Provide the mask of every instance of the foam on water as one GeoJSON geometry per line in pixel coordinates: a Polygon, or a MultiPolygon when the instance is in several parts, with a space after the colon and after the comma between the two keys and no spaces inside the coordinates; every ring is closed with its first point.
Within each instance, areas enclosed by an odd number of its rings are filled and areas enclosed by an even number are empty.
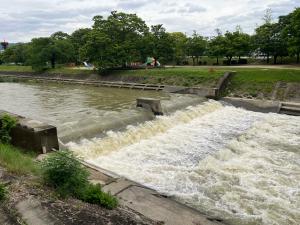
{"type": "Polygon", "coordinates": [[[69,143],[70,148],[90,162],[148,186],[188,204],[213,217],[225,220],[229,224],[257,225],[261,224],[296,225],[300,222],[300,117],[295,117],[273,114],[256,113],[228,106],[223,106],[217,102],[212,101],[207,103],[176,112],[174,115],[161,117],[156,120],[142,124],[136,127],[129,127],[127,131],[122,133],[109,133],[108,137],[101,139],[87,140],[80,145],[69,143]]]}

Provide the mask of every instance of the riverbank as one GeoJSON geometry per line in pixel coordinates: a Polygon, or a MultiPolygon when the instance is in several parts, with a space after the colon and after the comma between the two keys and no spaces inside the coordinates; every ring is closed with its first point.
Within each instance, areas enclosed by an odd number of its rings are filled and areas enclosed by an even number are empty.
{"type": "MultiPolygon", "coordinates": [[[[85,80],[92,80],[112,82],[123,82],[145,84],[164,85],[190,87],[209,88],[214,88],[226,71],[236,71],[236,74],[231,79],[226,89],[225,96],[236,97],[254,98],[270,100],[293,101],[300,102],[300,71],[298,66],[267,66],[256,66],[206,67],[169,67],[157,69],[123,70],[112,71],[106,75],[98,75],[94,70],[84,70],[76,68],[59,68],[42,73],[38,75],[45,77],[63,78],[85,80]]],[[[2,66],[0,68],[0,74],[29,75],[37,75],[32,71],[31,67],[25,66],[2,66]]]]}
{"type": "Polygon", "coordinates": [[[106,209],[97,205],[89,204],[73,198],[62,199],[58,197],[54,190],[42,184],[40,176],[37,170],[39,164],[35,159],[34,154],[25,154],[20,150],[8,145],[0,144],[0,151],[1,156],[0,165],[0,182],[5,184],[8,193],[4,202],[0,202],[0,220],[1,224],[13,225],[26,224],[33,225],[37,224],[41,225],[58,224],[71,224],[75,225],[84,224],[88,225],[92,224],[107,225],[105,224],[130,225],[134,224],[139,225],[153,225],[158,223],[138,214],[127,207],[123,206],[119,206],[113,210],[106,209]],[[16,156],[15,160],[12,160],[12,155],[16,156]],[[16,164],[21,165],[16,167],[16,164]]]}

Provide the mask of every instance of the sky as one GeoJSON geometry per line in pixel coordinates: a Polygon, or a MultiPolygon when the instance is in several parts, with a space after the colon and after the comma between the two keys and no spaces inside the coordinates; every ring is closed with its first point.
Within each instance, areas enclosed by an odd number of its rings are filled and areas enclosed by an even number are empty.
{"type": "Polygon", "coordinates": [[[93,23],[92,20],[93,16],[98,15],[107,16],[111,11],[115,10],[130,13],[135,13],[144,20],[148,25],[163,24],[167,31],[171,32],[180,31],[190,35],[194,30],[204,36],[214,36],[216,27],[224,31],[234,31],[237,25],[241,26],[243,31],[251,34],[257,26],[263,23],[262,19],[266,9],[271,8],[274,21],[280,15],[284,15],[290,13],[296,7],[300,7],[300,0],[183,0],[179,1],[171,0],[67,0],[0,0],[0,40],[4,39],[10,42],[26,42],[35,37],[48,36],[57,31],[62,31],[70,33],[79,28],[91,27],[93,23]]]}

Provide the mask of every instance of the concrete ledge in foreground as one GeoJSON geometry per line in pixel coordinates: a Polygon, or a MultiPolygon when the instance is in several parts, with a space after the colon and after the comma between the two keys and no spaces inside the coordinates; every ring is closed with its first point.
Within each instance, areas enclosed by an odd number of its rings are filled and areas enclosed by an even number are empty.
{"type": "Polygon", "coordinates": [[[56,127],[47,124],[39,121],[28,118],[23,117],[15,114],[4,111],[0,111],[0,115],[7,114],[17,118],[17,125],[13,128],[11,132],[12,140],[12,144],[15,146],[20,147],[27,150],[32,150],[39,153],[46,153],[52,151],[52,149],[59,149],[59,145],[58,140],[57,131],[56,127]]]}

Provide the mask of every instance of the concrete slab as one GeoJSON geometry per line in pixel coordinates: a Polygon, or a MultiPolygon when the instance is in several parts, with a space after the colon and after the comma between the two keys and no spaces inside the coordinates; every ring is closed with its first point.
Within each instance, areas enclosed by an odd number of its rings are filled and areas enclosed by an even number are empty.
{"type": "Polygon", "coordinates": [[[142,187],[132,186],[117,194],[117,196],[120,200],[121,204],[125,205],[130,208],[153,220],[162,222],[167,225],[218,225],[223,224],[216,221],[212,221],[208,219],[197,211],[184,205],[177,202],[171,199],[163,197],[157,194],[153,194],[153,191],[142,187]]]}
{"type": "Polygon", "coordinates": [[[60,222],[50,214],[49,213],[49,212],[42,208],[40,202],[32,198],[29,198],[19,202],[16,206],[16,208],[18,212],[26,223],[30,225],[64,225],[60,222]]]}
{"type": "Polygon", "coordinates": [[[102,190],[105,192],[109,192],[113,195],[116,195],[121,192],[137,184],[128,180],[124,179],[121,178],[121,179],[116,180],[107,185],[102,187],[102,190]]]}

